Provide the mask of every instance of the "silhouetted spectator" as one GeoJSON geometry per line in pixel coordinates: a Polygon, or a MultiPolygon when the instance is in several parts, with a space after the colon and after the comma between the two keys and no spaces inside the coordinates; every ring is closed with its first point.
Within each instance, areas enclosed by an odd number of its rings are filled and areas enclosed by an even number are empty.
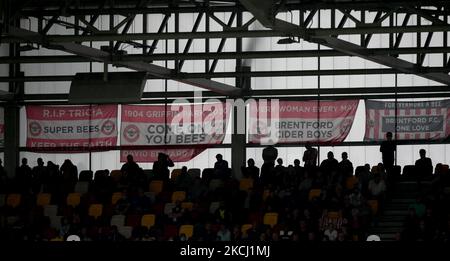
{"type": "Polygon", "coordinates": [[[317,149],[313,148],[309,142],[305,145],[306,150],[303,155],[303,157],[304,167],[309,169],[314,167],[317,166],[317,159],[318,153],[317,149]]]}
{"type": "Polygon", "coordinates": [[[121,167],[121,171],[126,181],[131,182],[138,180],[138,177],[142,170],[139,166],[134,160],[132,155],[127,155],[127,162],[121,167]]]}
{"type": "Polygon", "coordinates": [[[27,158],[22,158],[22,165],[16,169],[16,177],[17,185],[20,189],[23,192],[28,191],[31,185],[32,175],[32,171],[30,167],[28,166],[28,162],[27,158]]]}
{"type": "Polygon", "coordinates": [[[386,140],[382,142],[380,147],[380,151],[382,154],[382,161],[386,171],[388,174],[392,173],[394,162],[396,148],[396,144],[392,139],[393,135],[392,132],[387,132],[386,135],[386,140]]]}
{"type": "Polygon", "coordinates": [[[327,154],[327,159],[323,160],[321,164],[320,165],[320,169],[326,178],[331,177],[333,173],[333,172],[337,171],[339,162],[334,158],[334,155],[332,151],[329,151],[327,154]]]}
{"type": "Polygon", "coordinates": [[[261,174],[260,178],[263,185],[265,185],[269,184],[273,182],[274,171],[275,161],[277,159],[278,155],[278,151],[274,146],[270,145],[263,149],[262,156],[264,162],[261,168],[261,174]]]}
{"type": "Polygon", "coordinates": [[[374,179],[369,182],[368,190],[369,190],[371,196],[378,199],[382,199],[386,190],[386,185],[384,181],[383,179],[382,181],[380,174],[375,174],[374,179]]]}
{"type": "Polygon", "coordinates": [[[222,155],[221,154],[217,154],[216,156],[216,160],[217,160],[214,165],[214,168],[215,176],[221,179],[226,179],[230,177],[230,173],[228,163],[226,160],[224,160],[222,155]]]}
{"type": "Polygon", "coordinates": [[[181,170],[181,171],[180,175],[176,178],[175,183],[177,190],[186,190],[186,191],[192,186],[193,182],[193,181],[192,177],[188,174],[186,165],[185,167],[184,165],[181,170]]]}
{"type": "Polygon", "coordinates": [[[426,157],[426,153],[425,149],[419,149],[420,159],[416,160],[415,165],[415,169],[418,180],[422,180],[422,179],[431,177],[432,176],[433,168],[432,162],[430,158],[426,157]]]}
{"type": "Polygon", "coordinates": [[[60,168],[60,172],[61,172],[63,180],[65,184],[75,184],[78,178],[78,170],[76,166],[68,159],[66,159],[60,168]]]}
{"type": "Polygon", "coordinates": [[[340,155],[342,156],[342,160],[343,161],[339,162],[338,167],[340,173],[343,177],[345,181],[345,178],[350,177],[353,175],[353,166],[352,162],[348,160],[348,156],[347,152],[344,152],[340,155]]]}
{"type": "Polygon", "coordinates": [[[259,168],[255,166],[255,161],[251,158],[247,160],[247,168],[246,166],[243,170],[243,176],[246,178],[251,178],[256,181],[260,180],[259,179],[259,168]]]}

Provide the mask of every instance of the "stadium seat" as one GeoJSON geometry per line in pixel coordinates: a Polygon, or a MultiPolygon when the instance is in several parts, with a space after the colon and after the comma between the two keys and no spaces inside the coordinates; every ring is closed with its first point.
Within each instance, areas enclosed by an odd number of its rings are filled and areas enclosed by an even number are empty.
{"type": "Polygon", "coordinates": [[[115,205],[123,196],[123,193],[121,192],[116,192],[112,194],[111,204],[115,205]]]}
{"type": "Polygon", "coordinates": [[[214,179],[214,169],[212,168],[204,168],[202,172],[202,177],[201,175],[202,180],[203,180],[207,183],[209,183],[210,180],[214,179]]]}
{"type": "Polygon", "coordinates": [[[136,227],[140,226],[141,222],[141,215],[135,214],[131,214],[133,215],[128,215],[126,219],[126,226],[136,227]]]}
{"type": "Polygon", "coordinates": [[[58,210],[58,206],[56,205],[45,205],[43,209],[44,209],[43,214],[44,212],[44,216],[50,217],[55,216],[57,216],[58,210]]]}
{"type": "Polygon", "coordinates": [[[263,196],[263,201],[265,201],[269,195],[270,194],[270,190],[269,189],[265,189],[263,192],[262,198],[263,196]]]}
{"type": "Polygon", "coordinates": [[[415,166],[413,165],[405,165],[403,168],[402,176],[403,175],[405,177],[414,177],[415,175],[415,166]]]}
{"type": "Polygon", "coordinates": [[[75,188],[74,192],[82,194],[84,194],[88,193],[89,189],[89,182],[85,181],[78,181],[75,186],[75,188]]]}
{"type": "Polygon", "coordinates": [[[164,240],[168,240],[169,238],[173,238],[177,236],[179,229],[178,231],[177,226],[173,225],[164,225],[164,237],[163,235],[164,240]]]}
{"type": "Polygon", "coordinates": [[[61,228],[61,219],[64,217],[62,216],[50,216],[50,227],[55,228],[53,229],[60,230],[61,228]]]}
{"type": "Polygon", "coordinates": [[[123,227],[125,225],[125,221],[126,217],[123,215],[115,215],[111,217],[110,225],[112,226],[123,227]]]}
{"type": "Polygon", "coordinates": [[[241,191],[245,191],[248,192],[250,188],[253,188],[253,179],[247,178],[243,179],[242,178],[239,182],[239,188],[241,191]]]}
{"type": "Polygon", "coordinates": [[[354,188],[358,181],[358,178],[354,176],[353,176],[346,178],[346,181],[345,185],[346,189],[350,190],[354,188]]]}
{"type": "Polygon", "coordinates": [[[376,200],[368,200],[367,202],[370,207],[372,211],[372,214],[375,215],[378,213],[378,201],[376,200]]]}
{"type": "Polygon", "coordinates": [[[92,181],[93,177],[93,172],[90,170],[84,170],[80,172],[79,177],[79,181],[88,181],[88,182],[92,181]]]}
{"type": "Polygon", "coordinates": [[[171,199],[172,202],[174,202],[178,201],[183,202],[186,198],[186,192],[184,191],[177,191],[173,192],[171,199]]]}
{"type": "Polygon", "coordinates": [[[68,194],[66,203],[67,203],[68,206],[77,207],[80,203],[81,197],[80,193],[71,193],[69,194],[68,194]]]}
{"type": "Polygon", "coordinates": [[[50,204],[51,200],[51,194],[47,193],[39,193],[37,196],[36,205],[42,207],[50,204]]]}
{"type": "Polygon", "coordinates": [[[13,193],[15,194],[9,194],[7,198],[6,205],[14,208],[18,207],[21,203],[21,195],[19,194],[13,193]]]}
{"type": "Polygon", "coordinates": [[[363,173],[365,170],[365,166],[357,166],[355,170],[355,176],[361,174],[359,173],[363,173]]]}
{"type": "Polygon", "coordinates": [[[184,209],[188,209],[186,210],[192,211],[193,207],[193,203],[191,202],[182,202],[181,207],[184,209]]]}
{"type": "Polygon", "coordinates": [[[130,239],[132,236],[133,227],[127,226],[121,226],[123,227],[118,227],[118,231],[120,235],[121,234],[125,239],[130,239]]]}
{"type": "Polygon", "coordinates": [[[243,234],[247,234],[247,231],[253,227],[253,225],[251,224],[243,224],[241,227],[241,233],[243,234]]]}
{"type": "Polygon", "coordinates": [[[449,170],[449,165],[447,164],[442,164],[442,173],[446,173],[446,175],[449,170]]]}
{"type": "Polygon", "coordinates": [[[321,189],[311,189],[309,193],[308,199],[311,200],[313,199],[321,196],[321,189]]]}
{"type": "Polygon", "coordinates": [[[328,212],[327,217],[330,219],[337,219],[341,217],[340,213],[335,211],[331,211],[333,212],[328,212]]]}
{"type": "Polygon", "coordinates": [[[118,182],[121,180],[122,176],[122,172],[119,170],[112,170],[110,173],[110,175],[113,181],[117,183],[118,182]]]}
{"type": "Polygon", "coordinates": [[[88,215],[96,218],[97,218],[101,216],[103,211],[103,205],[99,204],[92,204],[89,206],[88,215]]]}
{"type": "Polygon", "coordinates": [[[217,188],[222,187],[223,187],[223,183],[222,180],[218,179],[212,179],[209,184],[209,190],[211,191],[215,191],[217,188]]]}
{"type": "Polygon", "coordinates": [[[170,179],[175,181],[177,178],[182,172],[182,170],[178,168],[174,169],[173,169],[171,173],[170,179]]]}
{"type": "Polygon", "coordinates": [[[200,178],[201,176],[201,170],[198,168],[192,168],[188,170],[188,175],[192,177],[194,179],[198,177],[200,178]]]}
{"type": "Polygon", "coordinates": [[[181,225],[179,231],[179,235],[183,234],[185,235],[187,239],[191,238],[193,234],[194,226],[192,225],[181,225]]]}
{"type": "Polygon", "coordinates": [[[144,169],[143,172],[145,176],[147,181],[149,181],[153,179],[154,175],[153,170],[151,169],[144,169]]]}
{"type": "Polygon", "coordinates": [[[271,225],[269,226],[273,227],[278,224],[278,213],[270,212],[272,213],[267,213],[264,215],[263,222],[264,225],[271,225]]]}
{"type": "Polygon", "coordinates": [[[163,188],[163,181],[159,180],[154,180],[150,182],[149,186],[149,190],[150,192],[154,192],[156,195],[162,192],[163,188]]]}
{"type": "Polygon", "coordinates": [[[148,228],[149,229],[153,226],[155,225],[156,216],[153,214],[146,214],[142,216],[141,222],[141,226],[144,226],[148,228]]]}

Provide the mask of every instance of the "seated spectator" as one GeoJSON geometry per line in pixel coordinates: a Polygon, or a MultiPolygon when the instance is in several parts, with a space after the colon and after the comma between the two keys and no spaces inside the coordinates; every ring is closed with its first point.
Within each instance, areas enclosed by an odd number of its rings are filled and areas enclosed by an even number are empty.
{"type": "Polygon", "coordinates": [[[369,183],[368,189],[371,196],[374,198],[380,199],[384,197],[384,194],[386,190],[386,185],[384,181],[383,179],[382,181],[380,174],[375,174],[374,177],[369,183]]]}
{"type": "Polygon", "coordinates": [[[327,228],[324,232],[324,238],[325,236],[328,240],[326,241],[336,241],[336,240],[338,236],[338,232],[335,228],[335,226],[331,223],[330,223],[327,228]]]}
{"type": "Polygon", "coordinates": [[[181,171],[180,175],[176,178],[175,183],[177,190],[187,191],[192,185],[193,184],[193,180],[191,176],[188,173],[187,167],[185,166],[183,166],[181,170],[181,171]]]}
{"type": "Polygon", "coordinates": [[[218,241],[231,241],[231,233],[229,229],[223,224],[220,225],[220,229],[217,233],[218,241]]]}
{"type": "Polygon", "coordinates": [[[122,198],[117,201],[115,208],[115,213],[118,214],[125,215],[127,214],[129,209],[131,205],[129,200],[128,197],[127,192],[125,191],[122,196],[122,198]]]}
{"type": "Polygon", "coordinates": [[[259,168],[255,166],[255,162],[254,159],[251,158],[247,160],[247,167],[243,168],[243,176],[246,178],[251,178],[255,181],[258,181],[259,179],[259,168]]]}
{"type": "Polygon", "coordinates": [[[214,167],[215,176],[218,178],[222,179],[226,179],[230,177],[229,166],[227,161],[222,158],[224,157],[220,154],[217,154],[216,157],[217,161],[215,162],[214,167]]]}

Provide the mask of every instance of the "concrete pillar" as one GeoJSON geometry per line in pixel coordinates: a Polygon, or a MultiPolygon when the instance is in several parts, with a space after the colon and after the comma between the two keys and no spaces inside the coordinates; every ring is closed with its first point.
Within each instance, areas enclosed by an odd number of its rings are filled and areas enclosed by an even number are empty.
{"type": "Polygon", "coordinates": [[[4,112],[5,118],[4,117],[5,130],[4,137],[5,137],[4,160],[4,166],[7,173],[9,177],[13,177],[15,174],[15,170],[19,163],[19,156],[20,138],[19,140],[20,132],[19,128],[20,120],[20,109],[18,105],[13,104],[9,104],[5,106],[4,112]]]}
{"type": "MultiPolygon", "coordinates": [[[[232,128],[233,132],[231,139],[231,154],[232,170],[233,174],[236,179],[242,179],[241,167],[246,165],[246,135],[247,131],[246,120],[246,111],[244,108],[243,112],[236,107],[233,107],[233,124],[232,128]]],[[[250,89],[250,77],[243,77],[236,79],[236,86],[243,89],[250,89]]],[[[239,70],[244,71],[250,72],[250,67],[240,67],[239,70]]]]}

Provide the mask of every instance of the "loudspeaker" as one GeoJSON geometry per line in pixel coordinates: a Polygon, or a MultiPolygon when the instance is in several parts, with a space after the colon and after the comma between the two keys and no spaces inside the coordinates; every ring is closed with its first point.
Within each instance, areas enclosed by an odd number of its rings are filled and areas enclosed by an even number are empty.
{"type": "Polygon", "coordinates": [[[107,74],[107,81],[104,81],[104,73],[77,73],[71,84],[68,103],[71,104],[90,104],[113,103],[131,103],[140,102],[146,81],[147,72],[114,72],[107,74]]]}

